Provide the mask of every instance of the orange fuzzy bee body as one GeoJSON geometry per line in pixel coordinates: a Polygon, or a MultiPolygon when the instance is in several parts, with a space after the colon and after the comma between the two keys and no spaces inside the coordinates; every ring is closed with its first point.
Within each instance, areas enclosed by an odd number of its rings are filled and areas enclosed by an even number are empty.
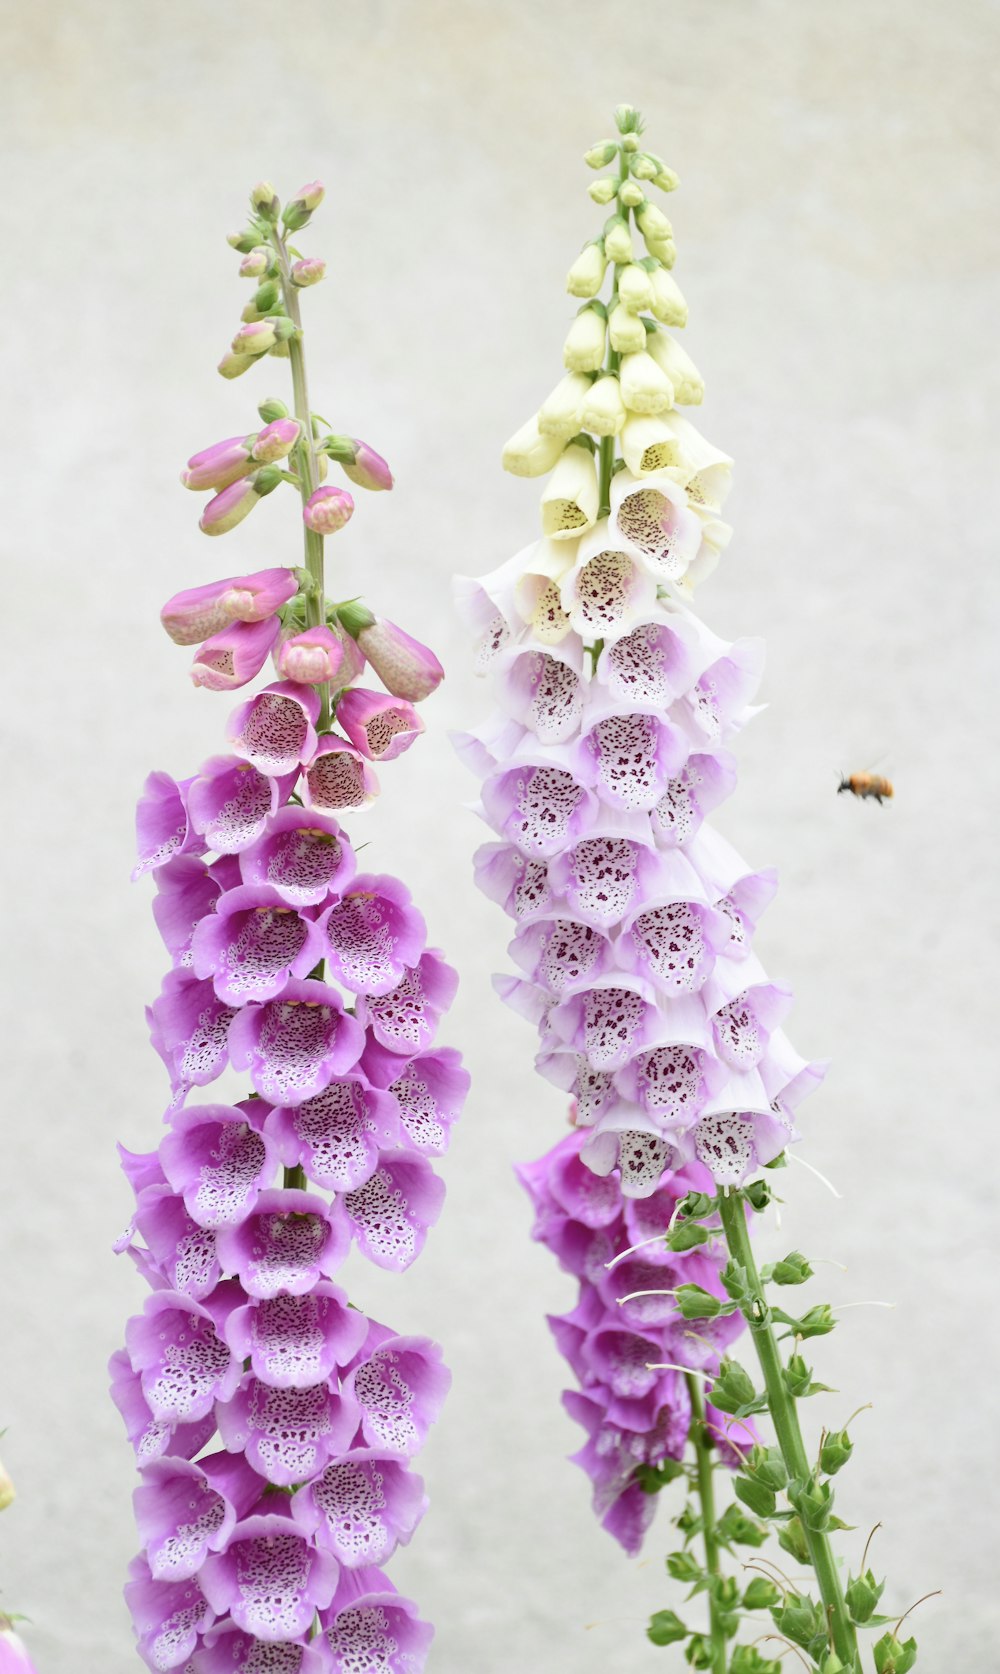
{"type": "Polygon", "coordinates": [[[872,798],[880,803],[893,797],[894,791],[891,781],[879,775],[864,772],[842,777],[837,792],[849,791],[858,798],[872,798]]]}

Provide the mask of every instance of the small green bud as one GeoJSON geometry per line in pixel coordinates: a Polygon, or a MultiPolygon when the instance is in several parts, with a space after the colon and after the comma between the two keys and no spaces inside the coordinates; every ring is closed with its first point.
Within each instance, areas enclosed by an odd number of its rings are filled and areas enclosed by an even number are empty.
{"type": "Polygon", "coordinates": [[[799,1514],[805,1528],[818,1533],[828,1528],[834,1500],[834,1492],[829,1483],[820,1483],[814,1474],[807,1482],[790,1482],[787,1491],[789,1500],[799,1514]]]}
{"type": "Polygon", "coordinates": [[[732,1658],[729,1665],[729,1674],[782,1674],[783,1666],[779,1660],[765,1658],[752,1646],[742,1645],[734,1648],[732,1658]]]}
{"type": "Polygon", "coordinates": [[[270,316],[278,343],[287,343],[296,332],[296,328],[293,321],[286,316],[270,316]]]}
{"type": "Polygon", "coordinates": [[[847,1674],[847,1668],[835,1651],[830,1650],[820,1663],[820,1674],[847,1674]]]}
{"type": "Polygon", "coordinates": [[[825,1622],[823,1614],[817,1603],[807,1596],[790,1593],[783,1604],[773,1609],[772,1617],[779,1630],[796,1643],[805,1647],[819,1634],[825,1640],[825,1622]]]}
{"type": "Polygon", "coordinates": [[[836,1432],[830,1433],[823,1442],[820,1451],[820,1467],[828,1475],[836,1474],[848,1461],[853,1451],[853,1445],[846,1429],[836,1432]]]}
{"type": "Polygon", "coordinates": [[[262,421],[266,424],[288,417],[288,409],[285,403],[277,398],[267,398],[258,404],[258,412],[262,421]]]}
{"type": "Polygon", "coordinates": [[[744,1607],[749,1610],[768,1609],[780,1601],[781,1595],[779,1588],[768,1577],[760,1576],[754,1578],[745,1590],[743,1597],[744,1607]]]}
{"type": "Polygon", "coordinates": [[[815,1306],[797,1320],[795,1326],[796,1335],[806,1338],[827,1334],[833,1330],[837,1323],[830,1304],[824,1303],[815,1306]]]}
{"type": "Polygon", "coordinates": [[[736,1497],[758,1517],[770,1517],[776,1509],[776,1497],[774,1491],[759,1481],[744,1475],[736,1475],[733,1486],[736,1497]]]}
{"type": "Polygon", "coordinates": [[[747,1299],[749,1295],[749,1279],[746,1269],[734,1260],[730,1259],[719,1275],[724,1288],[729,1296],[735,1301],[741,1302],[747,1299]]]}
{"type": "Polygon", "coordinates": [[[676,1289],[675,1298],[678,1309],[684,1320],[709,1319],[734,1312],[733,1308],[700,1286],[693,1284],[683,1284],[676,1289]]]}
{"type": "Polygon", "coordinates": [[[780,1491],[787,1485],[789,1478],[780,1450],[776,1447],[768,1447],[756,1444],[744,1466],[745,1472],[776,1491],[780,1491]]]}
{"type": "Polygon", "coordinates": [[[594,202],[600,205],[606,205],[613,201],[616,196],[618,188],[618,180],[612,176],[605,176],[591,183],[588,188],[588,194],[594,202]]]}
{"type": "Polygon", "coordinates": [[[260,313],[264,314],[270,311],[279,300],[281,293],[279,282],[273,280],[268,280],[259,286],[254,296],[254,304],[260,313]]]}
{"type": "Polygon", "coordinates": [[[743,1189],[744,1198],[755,1212],[762,1212],[771,1202],[773,1194],[769,1183],[765,1180],[756,1180],[743,1189]]]}
{"type": "Polygon", "coordinates": [[[719,1372],[709,1391],[709,1397],[713,1405],[722,1411],[733,1412],[736,1408],[753,1402],[756,1396],[756,1389],[746,1370],[737,1362],[725,1356],[720,1363],[719,1372]]]}
{"type": "Polygon", "coordinates": [[[769,1276],[778,1285],[794,1285],[804,1282],[813,1275],[813,1270],[804,1255],[798,1251],[792,1251],[784,1258],[773,1264],[769,1276]]]}
{"type": "Polygon", "coordinates": [[[647,1630],[647,1637],[654,1645],[665,1646],[675,1643],[685,1638],[689,1631],[681,1621],[674,1611],[667,1609],[656,1613],[651,1617],[647,1630]]]}
{"type": "Polygon", "coordinates": [[[869,1621],[884,1590],[885,1582],[879,1583],[870,1569],[862,1576],[850,1579],[845,1592],[845,1597],[852,1618],[858,1625],[863,1625],[869,1621]]]}
{"type": "Polygon", "coordinates": [[[715,1211],[715,1200],[701,1192],[689,1192],[680,1202],[677,1209],[678,1217],[683,1219],[699,1221],[705,1219],[715,1211]]]}
{"type": "Polygon", "coordinates": [[[614,112],[614,119],[619,132],[623,135],[642,132],[643,122],[640,112],[633,105],[624,103],[617,106],[614,112]]]}
{"type": "Polygon", "coordinates": [[[255,184],[251,191],[250,197],[251,205],[263,220],[273,223],[277,221],[280,210],[280,202],[271,183],[267,181],[260,181],[255,184]]]}
{"type": "Polygon", "coordinates": [[[680,1222],[667,1237],[666,1244],[671,1251],[681,1253],[704,1244],[710,1239],[711,1235],[707,1229],[693,1222],[680,1222]]]}
{"type": "Polygon", "coordinates": [[[667,1571],[672,1578],[683,1583],[693,1583],[701,1578],[701,1568],[693,1554],[687,1551],[679,1550],[667,1556],[665,1561],[667,1571]]]}
{"type": "Polygon", "coordinates": [[[812,1382],[812,1372],[800,1354],[791,1356],[782,1373],[784,1383],[789,1394],[796,1398],[807,1395],[810,1391],[812,1382]]]}
{"type": "Polygon", "coordinates": [[[877,1674],[907,1674],[917,1660],[917,1647],[915,1638],[911,1638],[904,1643],[899,1641],[894,1633],[888,1632],[873,1646],[873,1652],[877,1674]]]}
{"type": "Polygon", "coordinates": [[[595,143],[584,155],[584,160],[590,168],[595,169],[606,167],[614,158],[618,149],[617,142],[610,140],[595,143]]]}
{"type": "Polygon", "coordinates": [[[621,149],[626,153],[634,153],[638,151],[639,145],[638,135],[634,133],[628,133],[623,137],[621,149]]]}
{"type": "Polygon", "coordinates": [[[810,1561],[809,1549],[802,1523],[798,1517],[793,1517],[784,1522],[778,1532],[779,1546],[790,1554],[802,1565],[807,1565],[810,1561]]]}
{"type": "Polygon", "coordinates": [[[717,1523],[717,1531],[720,1539],[727,1544],[735,1544],[758,1548],[766,1542],[769,1531],[761,1524],[746,1516],[738,1505],[731,1503],[717,1523]]]}
{"type": "Polygon", "coordinates": [[[618,193],[619,203],[628,208],[635,209],[645,201],[645,195],[641,186],[634,180],[625,181],[619,188],[618,193]]]}
{"type": "Polygon", "coordinates": [[[679,1516],[674,1519],[676,1529],[687,1539],[699,1532],[703,1521],[689,1501],[679,1516]]]}
{"type": "Polygon", "coordinates": [[[718,1606],[724,1610],[731,1611],[737,1606],[740,1600],[740,1593],[739,1584],[734,1576],[720,1576],[714,1578],[710,1588],[713,1597],[718,1606]]]}
{"type": "Polygon", "coordinates": [[[253,228],[244,231],[227,235],[227,243],[234,249],[243,254],[248,254],[259,245],[259,235],[253,228]]]}
{"type": "Polygon", "coordinates": [[[291,232],[299,231],[308,224],[314,211],[322,202],[325,196],[325,188],[320,181],[312,181],[298,190],[285,208],[282,219],[287,230],[291,232]]]}
{"type": "Polygon", "coordinates": [[[256,494],[262,497],[274,491],[283,479],[283,471],[279,465],[266,465],[252,475],[250,481],[256,494]]]}

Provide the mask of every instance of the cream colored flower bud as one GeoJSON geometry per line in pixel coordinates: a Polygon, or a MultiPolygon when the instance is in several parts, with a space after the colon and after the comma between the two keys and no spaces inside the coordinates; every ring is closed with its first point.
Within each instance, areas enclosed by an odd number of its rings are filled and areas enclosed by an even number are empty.
{"type": "Polygon", "coordinates": [[[665,192],[674,191],[680,184],[679,176],[670,168],[664,165],[653,179],[653,184],[665,192]]]}
{"type": "Polygon", "coordinates": [[[640,264],[632,263],[625,267],[618,277],[618,293],[620,301],[630,310],[635,313],[652,306],[654,293],[652,277],[640,264]]]}
{"type": "Polygon", "coordinates": [[[627,416],[617,377],[612,374],[607,374],[594,381],[581,407],[581,428],[601,437],[618,435],[623,427],[627,416]]]}
{"type": "Polygon", "coordinates": [[[576,372],[597,371],[602,367],[605,353],[606,322],[603,311],[593,308],[584,308],[575,318],[564,343],[563,358],[567,370],[576,372]]]}
{"type": "Polygon", "coordinates": [[[681,444],[669,421],[674,415],[665,412],[663,416],[640,416],[630,414],[621,434],[621,451],[630,472],[637,477],[647,476],[681,464],[682,456],[681,444]]]}
{"type": "Polygon", "coordinates": [[[650,307],[656,318],[666,324],[681,328],[686,324],[688,316],[688,307],[680,289],[670,273],[661,268],[656,268],[649,276],[652,295],[650,307]]]}
{"type": "Polygon", "coordinates": [[[581,429],[580,412],[582,403],[590,389],[590,380],[584,373],[568,373],[555,387],[543,403],[538,414],[538,426],[543,435],[558,438],[562,443],[581,429]]]}
{"type": "Polygon", "coordinates": [[[599,502],[599,487],[595,459],[589,448],[572,444],[565,449],[542,494],[541,503],[542,533],[554,540],[574,540],[596,522],[599,502]]]}
{"type": "Polygon", "coordinates": [[[641,186],[635,180],[628,180],[619,187],[618,195],[619,201],[625,208],[636,209],[645,201],[645,195],[641,186]]]}
{"type": "Polygon", "coordinates": [[[591,298],[596,296],[602,287],[607,266],[607,258],[601,243],[596,241],[587,245],[571,266],[567,276],[566,289],[571,295],[581,298],[591,298]]]}
{"type": "Polygon", "coordinates": [[[699,405],[704,397],[704,383],[695,365],[686,352],[677,341],[664,331],[656,331],[649,335],[647,346],[648,353],[673,386],[675,403],[682,405],[699,405]]]}
{"type": "Polygon", "coordinates": [[[559,459],[563,446],[562,439],[544,434],[540,430],[537,415],[519,429],[505,445],[502,456],[502,466],[508,473],[524,477],[538,477],[550,471],[559,459]]]}
{"type": "Polygon", "coordinates": [[[611,140],[596,142],[584,155],[584,159],[588,166],[594,169],[605,167],[610,163],[616,154],[618,148],[616,142],[611,140]]]}
{"type": "Polygon", "coordinates": [[[616,197],[619,183],[617,177],[607,176],[592,182],[588,187],[588,194],[596,204],[606,205],[616,197]]]}
{"type": "Polygon", "coordinates": [[[672,238],[673,232],[671,223],[656,206],[647,201],[637,212],[636,219],[645,240],[661,241],[672,238]]]}
{"type": "Polygon", "coordinates": [[[624,135],[622,142],[622,150],[627,153],[634,153],[638,151],[639,145],[638,133],[630,132],[624,135]]]}
{"type": "Polygon", "coordinates": [[[646,240],[647,249],[650,255],[655,258],[666,269],[672,269],[676,260],[676,246],[672,239],[650,239],[646,240]]]}
{"type": "Polygon", "coordinates": [[[658,172],[658,166],[653,157],[648,154],[644,153],[634,157],[630,164],[631,173],[637,180],[653,180],[658,172]]]}
{"type": "Polygon", "coordinates": [[[620,301],[612,310],[609,319],[609,335],[613,349],[620,353],[632,353],[642,351],[646,346],[646,331],[642,319],[634,313],[620,301]]]}
{"type": "Polygon", "coordinates": [[[604,249],[608,260],[620,264],[631,262],[633,253],[632,238],[627,224],[620,216],[609,221],[605,230],[604,249]]]}
{"type": "Polygon", "coordinates": [[[674,391],[671,381],[648,352],[644,351],[626,354],[623,358],[620,369],[621,392],[626,406],[631,413],[654,414],[668,409],[674,404],[674,391]]]}

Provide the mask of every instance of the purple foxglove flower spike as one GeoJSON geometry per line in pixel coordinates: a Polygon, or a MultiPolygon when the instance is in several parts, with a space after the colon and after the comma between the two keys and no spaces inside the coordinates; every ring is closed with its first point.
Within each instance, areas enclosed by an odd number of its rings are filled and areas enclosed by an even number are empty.
{"type": "MultiPolygon", "coordinates": [[[[413,1535],[427,1501],[412,1465],[450,1383],[436,1344],[374,1323],[336,1282],[352,1247],[379,1268],[401,1272],[419,1255],[445,1195],[432,1160],[443,1154],[469,1086],[457,1053],[434,1040],[456,986],[404,884],[384,872],[360,875],[344,819],[379,793],[373,761],[398,756],[424,729],[412,705],[435,688],[444,673],[430,649],[358,601],[340,605],[325,597],[323,541],[353,514],[351,493],[322,485],[331,458],[362,488],[391,488],[389,466],[368,444],[326,433],[318,416],[269,397],[257,407],[264,428],[193,454],[181,480],[213,495],[200,518],[205,533],[227,532],[282,483],[299,490],[304,526],[303,568],[276,567],[183,590],[165,604],[161,621],[174,643],[196,647],[192,680],[210,690],[231,691],[256,678],[271,654],[280,679],[239,703],[226,728],[226,753],[211,756],[191,779],[150,774],[136,814],[138,867],[156,878],[155,919],[172,965],[147,1013],[152,1043],[166,1065],[171,1096],[157,1150],[119,1152],[136,1207],[114,1249],[127,1253],[151,1291],[111,1363],[112,1393],[143,1476],[134,1501],[142,1547],[126,1587],[141,1658],[160,1674],[328,1674],[371,1667],[407,1674],[423,1669],[432,1631],[377,1568],[413,1535]],[[249,1087],[226,1103],[197,1103],[192,1093],[230,1071],[249,1075],[249,1087]],[[367,662],[362,640],[389,693],[351,691],[367,662]]],[[[244,275],[263,281],[219,370],[235,378],[269,352],[291,359],[297,396],[306,388],[299,299],[325,270],[317,258],[291,260],[284,234],[306,224],[323,195],[318,182],[303,188],[284,211],[267,181],[253,188],[251,230],[236,237],[244,275]]],[[[800,1072],[786,1053],[779,1093],[800,1072]]],[[[723,865],[717,888],[739,882],[723,865]]]]}

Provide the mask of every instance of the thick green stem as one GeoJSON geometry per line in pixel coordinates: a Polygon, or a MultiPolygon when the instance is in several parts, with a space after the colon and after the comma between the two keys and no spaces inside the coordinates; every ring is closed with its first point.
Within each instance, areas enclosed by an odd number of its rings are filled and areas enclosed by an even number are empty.
{"type": "MultiPolygon", "coordinates": [[[[748,1323],[764,1379],[768,1406],[786,1469],[791,1477],[805,1483],[812,1472],[801,1431],[795,1400],[785,1385],[781,1357],[769,1318],[769,1314],[747,1227],[743,1198],[740,1192],[719,1195],[720,1214],[730,1256],[746,1273],[752,1300],[748,1323]]],[[[804,1528],[805,1537],[836,1653],[850,1670],[860,1670],[856,1634],[847,1609],[832,1548],[827,1533],[804,1528]]]]}
{"type": "MultiPolygon", "coordinates": [[[[713,1576],[720,1575],[719,1548],[717,1536],[712,1451],[705,1423],[705,1409],[698,1378],[686,1373],[685,1379],[690,1399],[692,1414],[689,1436],[695,1451],[698,1491],[701,1508],[702,1530],[706,1569],[713,1576]]],[[[726,1638],[720,1621],[717,1600],[709,1593],[710,1638],[712,1655],[711,1674],[726,1674],[726,1638]]]]}
{"type": "MultiPolygon", "coordinates": [[[[298,294],[291,280],[287,247],[275,226],[271,232],[271,241],[278,257],[280,281],[286,310],[296,329],[289,342],[289,356],[292,376],[294,413],[302,427],[296,450],[301,497],[304,505],[319,484],[319,472],[314,443],[298,294]]],[[[311,627],[322,625],[325,620],[324,541],[321,535],[304,526],[305,567],[310,577],[311,587],[306,599],[306,623],[311,627]]],[[[330,726],[330,701],[329,684],[319,686],[320,708],[318,730],[324,733],[330,726]]]]}

